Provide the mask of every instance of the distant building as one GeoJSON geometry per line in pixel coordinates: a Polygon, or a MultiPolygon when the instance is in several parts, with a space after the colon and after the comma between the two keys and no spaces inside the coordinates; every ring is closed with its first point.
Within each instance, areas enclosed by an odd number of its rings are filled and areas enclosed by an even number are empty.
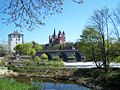
{"type": "Polygon", "coordinates": [[[14,49],[17,44],[21,44],[25,41],[23,41],[24,37],[25,36],[17,31],[14,31],[14,32],[8,35],[8,44],[11,52],[15,52],[15,50],[14,49]]]}
{"type": "Polygon", "coordinates": [[[56,36],[55,28],[54,31],[53,35],[50,36],[49,34],[49,45],[62,44],[66,43],[65,42],[66,37],[65,36],[65,32],[63,31],[64,32],[59,31],[59,32],[56,36]]]}

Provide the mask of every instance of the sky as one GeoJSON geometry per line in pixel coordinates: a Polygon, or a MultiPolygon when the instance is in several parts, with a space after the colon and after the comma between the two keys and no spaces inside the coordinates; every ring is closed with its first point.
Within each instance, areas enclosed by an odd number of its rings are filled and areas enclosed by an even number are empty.
{"type": "MultiPolygon", "coordinates": [[[[66,42],[73,42],[77,41],[80,37],[80,34],[81,36],[83,30],[88,23],[88,22],[90,18],[93,14],[93,11],[99,9],[106,7],[110,8],[111,10],[115,9],[118,5],[119,3],[120,5],[120,0],[85,0],[84,3],[80,4],[75,4],[77,3],[72,2],[72,0],[64,0],[63,11],[61,14],[56,14],[46,18],[44,22],[45,24],[45,25],[40,27],[33,31],[28,31],[24,29],[23,28],[22,32],[24,35],[24,41],[27,42],[34,41],[40,44],[45,44],[49,43],[49,35],[52,35],[55,27],[56,33],[56,35],[59,31],[64,31],[66,35],[66,42]]],[[[12,24],[6,25],[0,22],[0,42],[7,42],[8,40],[8,34],[12,33],[14,30],[18,30],[12,24]]],[[[0,3],[1,5],[1,0],[0,3]]]]}

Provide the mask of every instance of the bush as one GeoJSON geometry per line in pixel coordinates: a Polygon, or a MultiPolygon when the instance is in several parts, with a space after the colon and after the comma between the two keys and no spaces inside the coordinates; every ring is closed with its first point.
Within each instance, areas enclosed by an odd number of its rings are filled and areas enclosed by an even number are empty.
{"type": "Polygon", "coordinates": [[[37,56],[35,56],[34,59],[34,61],[40,62],[42,60],[37,56]]]}
{"type": "Polygon", "coordinates": [[[17,67],[16,66],[9,64],[8,66],[7,64],[8,70],[13,70],[17,67]]]}
{"type": "Polygon", "coordinates": [[[60,62],[60,66],[64,66],[64,61],[62,60],[60,60],[59,64],[60,62]]]}
{"type": "Polygon", "coordinates": [[[54,56],[52,60],[59,61],[60,60],[59,56],[54,56]]]}
{"type": "Polygon", "coordinates": [[[44,52],[41,56],[41,59],[48,59],[48,57],[44,52]]]}

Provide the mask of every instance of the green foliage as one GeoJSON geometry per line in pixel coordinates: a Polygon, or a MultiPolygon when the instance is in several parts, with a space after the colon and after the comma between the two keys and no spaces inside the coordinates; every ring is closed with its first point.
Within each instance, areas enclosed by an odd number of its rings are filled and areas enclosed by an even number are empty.
{"type": "Polygon", "coordinates": [[[42,46],[40,45],[35,45],[34,49],[37,51],[41,51],[42,50],[42,46]]]}
{"type": "Polygon", "coordinates": [[[116,62],[119,63],[120,61],[120,56],[117,56],[117,57],[112,60],[116,62]]]}
{"type": "Polygon", "coordinates": [[[34,59],[34,61],[40,62],[42,60],[37,56],[35,56],[34,59]]]}
{"type": "Polygon", "coordinates": [[[36,54],[36,51],[38,51],[42,50],[42,46],[34,42],[29,42],[31,43],[18,44],[15,48],[16,52],[17,52],[23,55],[30,55],[31,56],[36,54]]]}
{"type": "Polygon", "coordinates": [[[46,59],[44,60],[48,59],[48,58],[47,54],[43,53],[41,56],[41,59],[46,59]]]}
{"type": "Polygon", "coordinates": [[[36,73],[41,72],[39,71],[43,68],[52,68],[50,67],[55,68],[63,67],[64,66],[64,62],[61,60],[53,61],[55,60],[48,60],[50,61],[46,60],[41,60],[37,55],[34,59],[34,60],[25,61],[24,59],[23,66],[20,66],[8,65],[8,69],[11,70],[24,73],[24,72],[27,73],[34,73],[32,72],[36,73]]]}
{"type": "Polygon", "coordinates": [[[36,51],[41,51],[42,50],[42,46],[37,43],[33,41],[32,40],[33,47],[35,50],[36,51]]]}
{"type": "Polygon", "coordinates": [[[86,27],[83,31],[82,35],[80,37],[80,41],[76,43],[76,47],[78,47],[81,52],[85,55],[87,61],[99,60],[97,61],[99,61],[101,57],[99,56],[101,56],[100,51],[100,47],[97,45],[99,45],[97,41],[97,40],[101,38],[100,34],[92,27],[86,27]]]}
{"type": "Polygon", "coordinates": [[[59,63],[60,66],[64,66],[64,61],[62,60],[59,61],[60,65],[59,63]]]}
{"type": "Polygon", "coordinates": [[[16,52],[18,52],[22,54],[23,52],[23,44],[17,44],[15,48],[16,52]]]}
{"type": "Polygon", "coordinates": [[[26,43],[24,44],[23,45],[23,54],[26,55],[30,55],[33,44],[31,43],[26,43]]]}
{"type": "Polygon", "coordinates": [[[59,61],[60,60],[59,56],[54,56],[52,60],[57,61],[59,61]]]}
{"type": "Polygon", "coordinates": [[[28,84],[18,82],[13,79],[9,80],[10,79],[0,78],[0,82],[3,82],[1,83],[0,84],[0,90],[35,90],[35,88],[38,89],[36,87],[28,85],[28,84]]]}
{"type": "Polygon", "coordinates": [[[36,52],[33,48],[32,50],[31,48],[30,53],[31,56],[36,54],[36,52]]]}

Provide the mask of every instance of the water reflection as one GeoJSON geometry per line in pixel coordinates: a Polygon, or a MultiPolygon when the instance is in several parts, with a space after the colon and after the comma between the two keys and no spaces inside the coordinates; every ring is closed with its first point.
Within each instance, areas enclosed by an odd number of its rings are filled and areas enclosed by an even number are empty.
{"type": "Polygon", "coordinates": [[[41,90],[90,90],[90,89],[83,86],[78,85],[76,84],[72,84],[60,83],[46,82],[33,82],[32,84],[35,86],[40,86],[44,89],[41,90]]]}

